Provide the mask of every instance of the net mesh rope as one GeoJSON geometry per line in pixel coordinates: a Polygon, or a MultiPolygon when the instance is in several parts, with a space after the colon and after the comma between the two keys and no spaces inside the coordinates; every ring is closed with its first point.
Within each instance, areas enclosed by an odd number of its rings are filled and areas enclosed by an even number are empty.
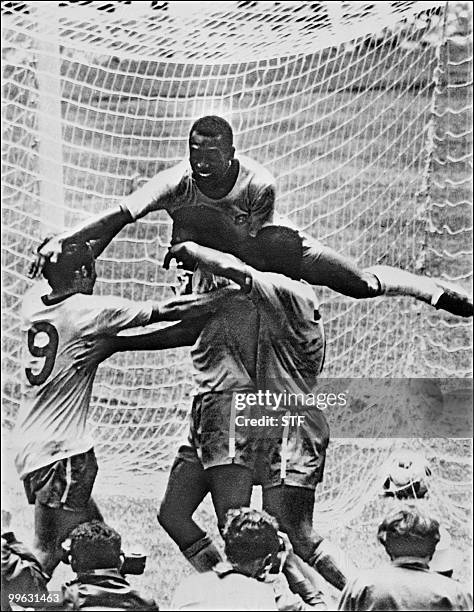
{"type": "MultiPolygon", "coordinates": [[[[45,3],[3,2],[3,237],[2,244],[4,425],[12,425],[19,405],[21,372],[19,305],[30,282],[26,277],[29,259],[46,231],[56,232],[116,204],[129,191],[186,156],[188,131],[193,120],[206,113],[227,117],[234,129],[237,150],[263,163],[277,178],[277,209],[310,234],[366,266],[385,263],[453,280],[467,288],[471,280],[471,172],[472,60],[469,3],[419,2],[283,2],[186,3],[182,2],[77,2],[45,3]]],[[[186,427],[192,386],[189,352],[182,350],[120,354],[101,365],[95,384],[90,419],[97,439],[101,489],[113,492],[123,487],[132,495],[148,495],[155,470],[168,468],[177,442],[186,427]]],[[[326,290],[319,291],[328,342],[325,377],[469,376],[470,370],[470,324],[406,299],[352,300],[326,290]]],[[[325,524],[351,521],[380,489],[379,467],[394,448],[406,444],[419,447],[436,461],[436,445],[426,440],[387,440],[378,438],[395,405],[386,398],[385,405],[368,406],[352,417],[354,436],[372,422],[372,437],[332,440],[324,482],[318,497],[318,519],[325,524]]],[[[160,268],[170,236],[170,221],[165,213],[155,213],[122,231],[107,249],[98,268],[97,293],[118,295],[137,300],[167,298],[175,278],[160,268]]],[[[470,484],[464,478],[439,480],[439,495],[460,521],[468,506],[451,501],[470,484]]],[[[462,466],[466,450],[453,442],[452,460],[462,466]]]]}

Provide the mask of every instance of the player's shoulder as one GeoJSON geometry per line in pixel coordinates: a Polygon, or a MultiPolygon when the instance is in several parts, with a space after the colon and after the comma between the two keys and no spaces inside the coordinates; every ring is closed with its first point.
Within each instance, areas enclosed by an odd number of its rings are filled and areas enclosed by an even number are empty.
{"type": "Polygon", "coordinates": [[[275,179],[271,172],[260,163],[252,158],[245,155],[238,155],[241,171],[242,172],[248,174],[252,182],[258,185],[258,186],[275,185],[275,179]]]}
{"type": "Polygon", "coordinates": [[[252,273],[253,282],[256,286],[261,285],[272,289],[277,293],[284,293],[289,295],[293,295],[296,299],[300,299],[314,301],[316,297],[313,287],[304,281],[296,280],[277,272],[262,272],[255,269],[252,273]]]}
{"type": "Polygon", "coordinates": [[[133,308],[138,302],[136,303],[124,297],[112,295],[79,294],[75,294],[74,299],[70,301],[70,308],[79,311],[104,312],[110,313],[119,312],[133,308]]]}
{"type": "Polygon", "coordinates": [[[162,171],[170,175],[174,175],[179,177],[190,176],[192,172],[190,164],[188,159],[182,159],[173,165],[162,171]]]}
{"type": "Polygon", "coordinates": [[[41,297],[50,293],[51,289],[46,281],[41,279],[34,282],[25,292],[22,299],[21,310],[22,316],[26,318],[36,311],[46,308],[41,299],[41,297]]]}
{"type": "Polygon", "coordinates": [[[177,186],[184,180],[191,178],[191,168],[188,160],[184,159],[171,166],[161,170],[150,179],[150,183],[160,184],[161,185],[165,184],[169,187],[177,186]]]}

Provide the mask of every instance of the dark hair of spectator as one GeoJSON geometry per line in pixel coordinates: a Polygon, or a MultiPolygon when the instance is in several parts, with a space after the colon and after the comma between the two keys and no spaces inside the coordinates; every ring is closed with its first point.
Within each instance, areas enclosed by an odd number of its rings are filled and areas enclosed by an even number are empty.
{"type": "Polygon", "coordinates": [[[269,555],[276,555],[279,549],[278,525],[275,519],[264,511],[258,511],[250,508],[230,509],[226,517],[226,521],[223,531],[223,537],[225,544],[225,552],[228,559],[232,564],[238,565],[259,559],[263,559],[269,555]]]}
{"type": "Polygon", "coordinates": [[[84,523],[75,528],[70,535],[71,544],[70,549],[71,562],[75,567],[75,571],[84,571],[96,569],[118,568],[120,564],[121,546],[121,536],[112,528],[100,521],[91,521],[93,522],[84,523]]]}
{"type": "Polygon", "coordinates": [[[377,535],[378,539],[384,546],[392,559],[404,556],[429,557],[431,558],[440,539],[439,522],[431,517],[425,515],[416,508],[408,508],[397,511],[386,517],[379,526],[377,535]]]}

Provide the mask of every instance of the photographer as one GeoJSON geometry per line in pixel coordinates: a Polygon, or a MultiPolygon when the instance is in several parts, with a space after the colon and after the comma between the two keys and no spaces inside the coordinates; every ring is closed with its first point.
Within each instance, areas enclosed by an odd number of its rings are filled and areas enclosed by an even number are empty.
{"type": "MultiPolygon", "coordinates": [[[[178,586],[171,606],[171,610],[268,610],[310,610],[299,597],[291,592],[281,570],[288,552],[289,541],[279,535],[277,521],[265,512],[249,508],[229,509],[226,515],[226,522],[222,534],[225,545],[225,552],[227,560],[219,563],[209,572],[195,574],[186,578],[178,586]]],[[[319,607],[310,609],[327,610],[321,599],[319,607]]]]}
{"type": "Polygon", "coordinates": [[[75,580],[67,583],[63,586],[63,597],[62,610],[83,610],[90,609],[113,610],[130,610],[159,611],[158,605],[153,600],[144,599],[137,591],[133,590],[124,576],[125,572],[142,573],[144,567],[143,562],[141,568],[127,568],[124,563],[124,558],[121,552],[121,537],[116,531],[100,521],[94,521],[77,526],[70,534],[70,549],[68,558],[72,569],[77,575],[75,580]]]}
{"type": "Polygon", "coordinates": [[[45,574],[39,562],[29,549],[10,531],[11,513],[2,509],[2,532],[1,541],[2,545],[1,562],[1,610],[6,611],[14,609],[23,609],[27,604],[30,608],[42,606],[48,595],[47,584],[49,580],[49,576],[45,574]]]}

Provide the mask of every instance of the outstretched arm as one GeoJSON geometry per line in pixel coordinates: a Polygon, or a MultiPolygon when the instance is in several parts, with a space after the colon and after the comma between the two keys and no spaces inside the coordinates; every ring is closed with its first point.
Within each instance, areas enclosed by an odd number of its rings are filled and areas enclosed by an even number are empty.
{"type": "Polygon", "coordinates": [[[201,266],[211,273],[232,280],[244,290],[249,289],[249,279],[251,279],[251,268],[239,259],[230,254],[221,252],[214,249],[202,246],[190,241],[186,241],[172,246],[169,250],[164,260],[163,267],[168,270],[170,262],[174,259],[179,263],[184,263],[189,265],[191,261],[201,266]]]}
{"type": "Polygon", "coordinates": [[[166,208],[167,203],[180,180],[180,168],[176,167],[159,173],[140,188],[124,198],[120,206],[90,218],[73,228],[55,236],[39,248],[37,260],[30,270],[30,276],[34,277],[40,273],[46,259],[50,258],[53,264],[61,252],[64,243],[78,240],[91,241],[97,257],[115,236],[128,224],[133,222],[155,210],[166,208]]]}
{"type": "Polygon", "coordinates": [[[134,220],[126,209],[118,208],[117,209],[103,213],[88,220],[72,229],[52,237],[38,249],[36,258],[30,268],[29,275],[32,279],[40,274],[47,259],[56,262],[63,249],[64,244],[76,241],[90,241],[94,252],[94,256],[98,257],[110,242],[127,224],[134,220]]]}
{"type": "Polygon", "coordinates": [[[206,316],[175,324],[148,334],[139,334],[127,336],[102,336],[86,342],[85,349],[78,354],[74,363],[75,369],[87,369],[92,368],[108,358],[116,352],[171,349],[186,346],[192,346],[196,341],[208,319],[206,316]]]}
{"type": "Polygon", "coordinates": [[[203,294],[193,294],[174,297],[161,303],[156,304],[153,309],[149,324],[162,321],[175,321],[186,320],[213,314],[218,311],[222,304],[234,295],[240,291],[238,287],[223,287],[223,288],[203,294]]]}

